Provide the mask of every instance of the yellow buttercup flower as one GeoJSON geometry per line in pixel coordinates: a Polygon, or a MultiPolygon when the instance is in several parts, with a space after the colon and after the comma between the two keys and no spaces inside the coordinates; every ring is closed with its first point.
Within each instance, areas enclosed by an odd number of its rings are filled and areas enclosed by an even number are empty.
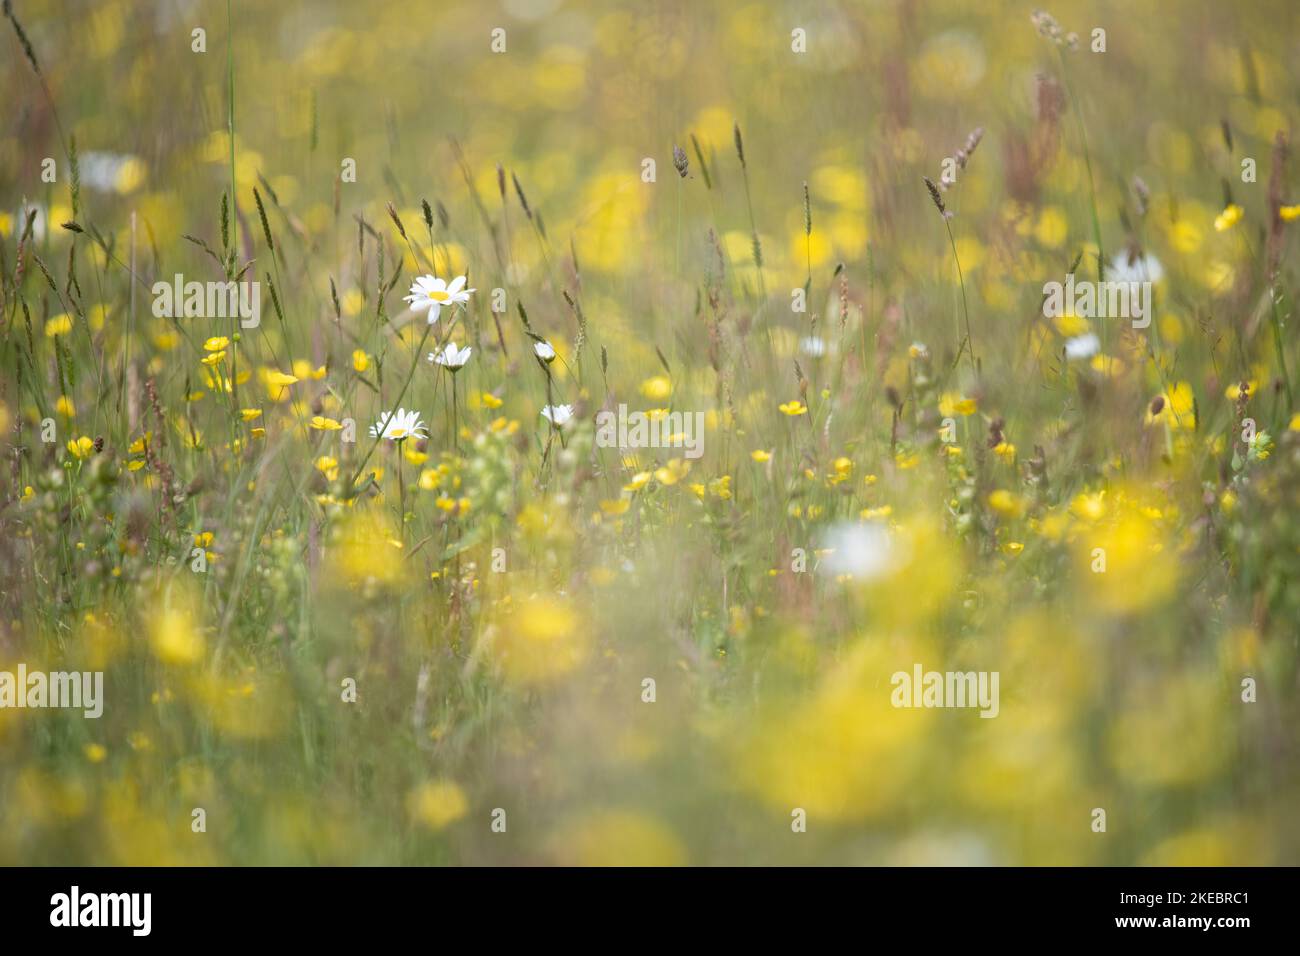
{"type": "Polygon", "coordinates": [[[791,417],[800,416],[804,414],[808,411],[807,407],[800,401],[796,399],[782,404],[778,406],[780,411],[784,414],[791,417]]]}
{"type": "Polygon", "coordinates": [[[273,401],[284,401],[288,396],[288,387],[300,381],[297,376],[281,372],[277,370],[265,370],[263,376],[264,382],[266,386],[268,398],[273,401]]]}
{"type": "Polygon", "coordinates": [[[70,453],[77,459],[84,459],[89,457],[94,451],[94,441],[90,438],[83,435],[78,438],[67,441],[67,447],[70,453]]]}
{"type": "Polygon", "coordinates": [[[1076,338],[1088,332],[1090,328],[1088,320],[1072,313],[1068,313],[1054,317],[1053,326],[1060,335],[1066,338],[1076,338]]]}
{"type": "Polygon", "coordinates": [[[1215,217],[1214,224],[1216,231],[1225,231],[1231,228],[1241,220],[1244,214],[1244,210],[1239,205],[1232,203],[1227,206],[1222,212],[1215,217]]]}
{"type": "Polygon", "coordinates": [[[977,404],[975,400],[958,394],[949,392],[944,394],[941,398],[939,405],[940,414],[944,417],[967,416],[974,414],[977,409],[977,404]]]}
{"type": "Polygon", "coordinates": [[[1088,521],[1098,521],[1107,513],[1106,494],[1104,490],[1092,494],[1082,493],[1076,496],[1071,503],[1070,510],[1076,517],[1088,521]]]}
{"type": "Polygon", "coordinates": [[[661,484],[669,486],[674,485],[690,471],[691,463],[682,458],[671,460],[666,466],[658,468],[654,473],[655,480],[661,484]]]}
{"type": "MultiPolygon", "coordinates": [[[[286,378],[291,377],[296,381],[305,380],[319,380],[327,374],[326,366],[313,367],[306,359],[298,359],[293,362],[292,376],[285,376],[286,378]]],[[[283,373],[275,372],[276,376],[283,373]]],[[[286,382],[285,384],[292,384],[292,382],[286,382]]]]}

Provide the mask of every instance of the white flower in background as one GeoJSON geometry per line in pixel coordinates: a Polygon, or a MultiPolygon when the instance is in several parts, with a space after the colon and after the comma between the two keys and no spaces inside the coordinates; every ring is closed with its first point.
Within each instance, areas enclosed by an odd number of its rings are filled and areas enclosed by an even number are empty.
{"type": "Polygon", "coordinates": [[[394,441],[401,441],[413,437],[424,440],[427,436],[425,423],[421,420],[417,411],[413,410],[409,411],[399,408],[396,412],[382,412],[377,423],[370,428],[370,435],[394,441]]]}
{"type": "Polygon", "coordinates": [[[133,191],[143,183],[146,171],[143,161],[133,155],[91,151],[79,155],[79,166],[81,181],[92,188],[104,192],[114,191],[125,194],[133,191]]]}
{"type": "Polygon", "coordinates": [[[1107,269],[1105,278],[1110,281],[1124,283],[1159,282],[1164,276],[1163,267],[1153,255],[1136,256],[1131,258],[1129,252],[1121,252],[1112,259],[1107,269]]]}
{"type": "Polygon", "coordinates": [[[876,523],[845,523],[833,527],[826,538],[825,547],[830,552],[825,559],[828,570],[837,575],[844,574],[858,579],[869,580],[880,577],[896,564],[897,550],[888,528],[876,523]]]}
{"type": "Polygon", "coordinates": [[[1098,337],[1095,333],[1090,332],[1068,339],[1065,344],[1065,353],[1068,360],[1077,360],[1089,358],[1099,352],[1100,344],[1098,337]]]}
{"type": "Polygon", "coordinates": [[[460,370],[468,362],[473,348],[467,346],[460,350],[454,343],[448,343],[440,353],[429,353],[429,360],[444,367],[453,372],[460,370]]]}
{"type": "Polygon", "coordinates": [[[819,337],[811,336],[813,337],[805,337],[801,342],[801,348],[804,353],[812,357],[817,358],[823,357],[827,351],[827,343],[819,337]]]}
{"type": "Polygon", "coordinates": [[[541,415],[549,421],[556,427],[560,427],[572,420],[573,416],[573,406],[566,404],[556,406],[548,405],[541,410],[541,415]]]}
{"type": "Polygon", "coordinates": [[[466,276],[458,276],[449,283],[432,275],[424,275],[416,278],[410,289],[410,294],[404,297],[414,312],[428,312],[428,324],[437,323],[441,307],[467,303],[470,295],[476,289],[465,289],[466,276]]]}
{"type": "Polygon", "coordinates": [[[548,364],[554,361],[556,357],[556,352],[548,341],[534,342],[534,352],[539,359],[548,364]]]}
{"type": "Polygon", "coordinates": [[[24,227],[28,216],[32,210],[36,211],[32,225],[32,237],[38,242],[43,241],[46,236],[49,216],[46,207],[38,203],[29,203],[24,200],[20,206],[14,225],[19,232],[24,227]]]}

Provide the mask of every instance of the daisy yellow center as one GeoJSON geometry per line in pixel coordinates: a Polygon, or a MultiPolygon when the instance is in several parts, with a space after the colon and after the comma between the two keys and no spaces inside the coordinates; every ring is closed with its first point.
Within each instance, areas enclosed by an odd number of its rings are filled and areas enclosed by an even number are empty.
{"type": "Polygon", "coordinates": [[[402,438],[406,436],[406,429],[401,427],[392,429],[392,437],[397,438],[402,438]]]}
{"type": "Polygon", "coordinates": [[[449,293],[442,291],[429,291],[427,294],[428,298],[439,303],[447,301],[450,297],[449,293]]]}

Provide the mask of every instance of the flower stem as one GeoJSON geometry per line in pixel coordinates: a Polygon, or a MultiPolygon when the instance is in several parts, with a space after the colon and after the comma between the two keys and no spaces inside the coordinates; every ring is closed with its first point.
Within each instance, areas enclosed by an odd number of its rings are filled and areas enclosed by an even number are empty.
{"type": "MultiPolygon", "coordinates": [[[[399,407],[413,377],[425,344],[433,328],[433,324],[427,324],[424,332],[415,350],[412,363],[402,387],[394,403],[394,408],[399,407]]],[[[382,439],[382,429],[380,429],[354,474],[346,493],[350,495],[355,489],[356,483],[377,446],[382,439]]]]}
{"type": "MultiPolygon", "coordinates": [[[[969,355],[972,371],[978,375],[977,362],[974,351],[964,279],[949,219],[945,219],[945,225],[958,274],[961,293],[965,326],[965,336],[963,344],[969,355]]],[[[959,363],[961,353],[961,347],[956,358],[959,363]]]]}
{"type": "Polygon", "coordinates": [[[405,544],[405,495],[402,441],[398,441],[398,458],[397,465],[399,484],[399,537],[404,547],[405,544]]]}

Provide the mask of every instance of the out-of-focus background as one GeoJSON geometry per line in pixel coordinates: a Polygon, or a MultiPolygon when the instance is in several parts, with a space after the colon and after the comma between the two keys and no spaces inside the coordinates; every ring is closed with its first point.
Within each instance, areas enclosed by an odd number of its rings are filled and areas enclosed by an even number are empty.
{"type": "Polygon", "coordinates": [[[5,4],[0,180],[4,341],[0,349],[0,668],[103,670],[105,713],[0,708],[0,861],[8,863],[691,863],[1207,864],[1296,862],[1300,436],[1294,326],[1298,24],[1290,2],[1061,2],[1039,17],[1027,3],[231,2],[30,2],[5,4]],[[601,448],[592,419],[617,405],[706,415],[704,454],[601,448]],[[1152,325],[1042,312],[1044,282],[1095,278],[1152,280],[1152,325]],[[892,707],[891,674],[924,670],[999,672],[1000,713],[892,707]],[[152,284],[256,278],[262,323],[157,316],[152,284]],[[420,274],[467,275],[471,301],[429,328],[401,299],[420,274]],[[372,443],[369,424],[397,404],[421,413],[428,440],[372,443]],[[454,377],[422,356],[449,337],[474,353],[454,377]],[[555,431],[540,411],[571,404],[575,421],[555,431]],[[532,357],[535,337],[560,354],[550,366],[532,357]]]}

